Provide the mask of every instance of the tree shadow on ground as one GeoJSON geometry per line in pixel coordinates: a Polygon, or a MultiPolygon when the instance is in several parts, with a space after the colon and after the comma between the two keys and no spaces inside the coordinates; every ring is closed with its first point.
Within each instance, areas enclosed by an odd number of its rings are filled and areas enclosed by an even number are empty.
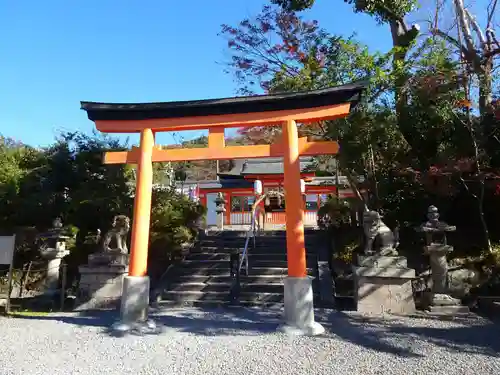
{"type": "MultiPolygon", "coordinates": [[[[369,350],[389,354],[400,357],[424,357],[420,349],[424,346],[435,345],[454,352],[480,354],[490,356],[500,356],[500,325],[483,319],[454,319],[454,323],[445,328],[434,320],[427,318],[421,320],[417,318],[390,317],[388,320],[381,317],[368,317],[355,313],[345,313],[332,310],[317,310],[316,317],[326,329],[325,339],[335,338],[369,350]],[[413,324],[408,324],[409,318],[413,324]]],[[[184,308],[165,310],[151,310],[150,318],[157,324],[155,329],[134,330],[129,333],[136,335],[159,335],[171,332],[183,332],[204,336],[255,336],[276,334],[276,330],[281,323],[281,310],[249,308],[237,307],[239,308],[214,308],[210,309],[184,308]]],[[[116,311],[93,311],[77,314],[53,314],[46,316],[22,316],[18,318],[40,320],[54,320],[73,325],[100,327],[102,333],[116,336],[115,332],[109,328],[118,321],[119,315],[116,311]]]]}
{"type": "MultiPolygon", "coordinates": [[[[478,354],[496,357],[500,356],[500,323],[473,316],[455,317],[419,316],[403,317],[405,316],[369,317],[354,313],[333,312],[326,318],[327,324],[337,324],[338,327],[329,327],[331,332],[344,340],[358,345],[376,350],[384,346],[395,349],[394,354],[398,354],[396,348],[403,349],[403,354],[410,351],[414,354],[423,345],[434,345],[452,352],[478,354]],[[404,349],[398,345],[411,345],[415,349],[404,349]],[[448,322],[446,328],[438,322],[448,322]]],[[[390,354],[392,350],[384,350],[390,354]]]]}

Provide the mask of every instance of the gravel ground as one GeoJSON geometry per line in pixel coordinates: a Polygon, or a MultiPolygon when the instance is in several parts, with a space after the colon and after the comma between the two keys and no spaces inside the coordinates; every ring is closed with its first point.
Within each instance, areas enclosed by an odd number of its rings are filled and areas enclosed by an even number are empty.
{"type": "Polygon", "coordinates": [[[157,323],[157,331],[143,334],[131,334],[124,337],[113,337],[107,328],[115,321],[115,313],[102,313],[84,316],[69,313],[30,317],[0,318],[0,374],[110,374],[191,374],[195,375],[226,374],[291,375],[300,374],[427,374],[500,374],[500,325],[478,318],[448,320],[394,317],[379,318],[324,310],[317,312],[317,317],[327,328],[328,333],[320,337],[289,337],[275,331],[280,319],[277,312],[265,312],[256,309],[206,310],[188,308],[153,312],[153,316],[157,323]]]}

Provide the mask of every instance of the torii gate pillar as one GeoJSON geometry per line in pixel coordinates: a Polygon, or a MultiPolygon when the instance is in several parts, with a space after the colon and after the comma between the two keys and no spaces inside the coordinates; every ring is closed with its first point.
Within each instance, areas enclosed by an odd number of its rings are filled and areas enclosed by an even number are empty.
{"type": "Polygon", "coordinates": [[[153,133],[151,129],[147,128],[141,131],[140,142],[140,152],[137,166],[136,185],[132,226],[131,251],[130,255],[129,274],[124,277],[121,304],[121,319],[123,323],[127,324],[140,321],[146,321],[148,313],[150,282],[147,272],[148,253],[153,179],[152,154],[155,141],[153,133]]]}
{"type": "Polygon", "coordinates": [[[301,179],[297,127],[295,121],[289,120],[282,125],[285,148],[284,155],[284,180],[287,228],[286,233],[288,269],[288,276],[284,281],[284,317],[285,323],[280,330],[295,334],[305,334],[315,335],[323,333],[324,329],[319,323],[315,322],[314,314],[312,280],[307,274],[304,226],[304,208],[300,183],[301,179]]]}

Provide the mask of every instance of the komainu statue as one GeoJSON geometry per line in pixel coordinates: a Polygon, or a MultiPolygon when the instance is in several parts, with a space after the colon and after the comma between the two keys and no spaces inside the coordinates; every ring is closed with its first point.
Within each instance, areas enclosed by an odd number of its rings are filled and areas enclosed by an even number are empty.
{"type": "Polygon", "coordinates": [[[128,254],[127,240],[127,236],[130,229],[130,220],[127,216],[123,215],[116,215],[113,220],[112,227],[103,237],[102,242],[102,246],[101,251],[107,253],[115,253],[128,254]]]}
{"type": "Polygon", "coordinates": [[[399,244],[398,234],[397,230],[393,232],[382,220],[380,214],[376,211],[365,211],[363,217],[363,228],[365,236],[365,246],[364,251],[365,255],[372,255],[376,254],[384,256],[397,256],[398,254],[396,249],[399,244]]]}

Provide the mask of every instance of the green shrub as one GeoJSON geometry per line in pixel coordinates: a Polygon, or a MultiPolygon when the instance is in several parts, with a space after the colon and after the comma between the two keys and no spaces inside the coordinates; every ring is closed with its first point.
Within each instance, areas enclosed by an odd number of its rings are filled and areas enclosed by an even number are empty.
{"type": "Polygon", "coordinates": [[[182,249],[182,245],[194,241],[197,235],[199,221],[205,215],[205,208],[199,204],[192,201],[184,195],[176,193],[175,191],[169,189],[167,190],[159,190],[153,192],[153,205],[152,210],[148,270],[149,274],[153,281],[157,280],[172,262],[181,255],[182,249]]]}
{"type": "Polygon", "coordinates": [[[349,222],[350,216],[350,209],[349,204],[345,199],[338,200],[335,198],[331,197],[318,209],[318,224],[322,229],[326,229],[332,227],[336,227],[338,228],[344,224],[349,222]]]}

